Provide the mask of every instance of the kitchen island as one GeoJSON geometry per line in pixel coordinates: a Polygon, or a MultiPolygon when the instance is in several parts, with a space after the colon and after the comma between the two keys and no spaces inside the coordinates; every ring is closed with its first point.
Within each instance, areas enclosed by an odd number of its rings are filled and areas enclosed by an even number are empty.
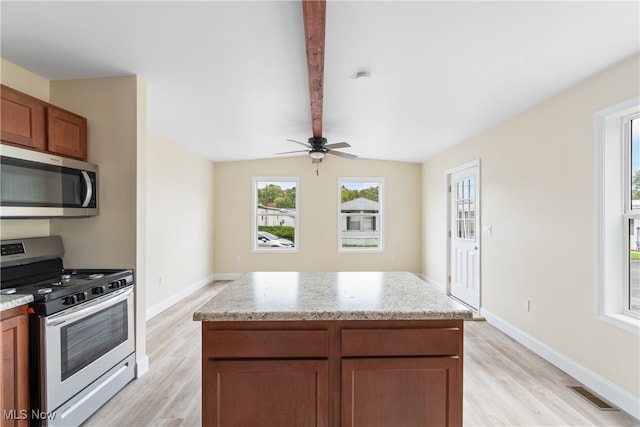
{"type": "Polygon", "coordinates": [[[245,274],[195,312],[192,319],[202,322],[202,413],[204,426],[266,425],[291,426],[339,426],[462,425],[462,386],[463,320],[472,316],[470,311],[411,273],[403,272],[259,272],[245,274]]]}

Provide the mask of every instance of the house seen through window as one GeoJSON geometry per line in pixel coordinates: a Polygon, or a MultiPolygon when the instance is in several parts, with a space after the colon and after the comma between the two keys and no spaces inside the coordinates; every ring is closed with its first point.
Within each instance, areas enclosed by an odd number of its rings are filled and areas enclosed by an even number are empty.
{"type": "Polygon", "coordinates": [[[298,234],[298,177],[253,177],[253,206],[254,214],[253,251],[258,252],[297,252],[299,243],[298,234]]]}
{"type": "Polygon", "coordinates": [[[338,239],[340,252],[359,251],[383,252],[383,182],[382,178],[339,178],[339,204],[338,239]]]}

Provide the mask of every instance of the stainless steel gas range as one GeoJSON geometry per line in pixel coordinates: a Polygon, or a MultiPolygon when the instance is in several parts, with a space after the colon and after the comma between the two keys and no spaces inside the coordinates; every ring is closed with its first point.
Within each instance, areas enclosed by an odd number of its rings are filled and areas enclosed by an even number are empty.
{"type": "Polygon", "coordinates": [[[29,305],[29,325],[30,425],[35,426],[77,426],[84,421],[123,387],[134,377],[135,352],[134,325],[134,276],[132,270],[104,269],[67,270],[63,268],[62,257],[64,250],[60,236],[9,240],[1,241],[0,294],[32,294],[35,301],[29,305]]]}

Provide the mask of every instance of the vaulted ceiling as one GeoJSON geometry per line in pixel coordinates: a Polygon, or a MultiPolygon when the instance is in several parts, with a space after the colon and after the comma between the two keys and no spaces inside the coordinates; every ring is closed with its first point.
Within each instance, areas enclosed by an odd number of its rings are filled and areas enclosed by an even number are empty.
{"type": "MultiPolygon", "coordinates": [[[[328,1],[326,11],[326,40],[323,135],[331,143],[347,141],[352,147],[344,150],[364,158],[420,162],[499,123],[639,52],[640,48],[640,3],[636,1],[531,1],[328,1]],[[370,79],[353,79],[357,72],[370,72],[370,79]]],[[[1,1],[1,57],[50,80],[130,75],[138,75],[147,82],[149,129],[215,162],[276,157],[274,153],[299,148],[285,139],[304,141],[312,135],[301,1],[140,1],[136,2],[56,1],[33,2],[1,1]]]]}

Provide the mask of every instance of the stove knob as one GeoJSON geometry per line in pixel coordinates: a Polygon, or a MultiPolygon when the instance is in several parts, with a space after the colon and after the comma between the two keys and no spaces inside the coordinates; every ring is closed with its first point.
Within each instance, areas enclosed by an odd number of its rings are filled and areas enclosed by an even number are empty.
{"type": "Polygon", "coordinates": [[[87,299],[88,293],[86,292],[82,292],[75,295],[77,301],[79,302],[84,301],[87,299]]]}
{"type": "Polygon", "coordinates": [[[61,301],[63,305],[72,305],[76,303],[76,296],[74,295],[70,295],[72,296],[63,297],[61,301]]]}
{"type": "Polygon", "coordinates": [[[101,286],[99,286],[92,288],[92,294],[96,295],[99,294],[103,294],[105,291],[105,286],[103,285],[101,286]]]}
{"type": "Polygon", "coordinates": [[[127,280],[125,279],[120,279],[119,282],[120,282],[120,286],[126,286],[127,284],[127,280]]]}

